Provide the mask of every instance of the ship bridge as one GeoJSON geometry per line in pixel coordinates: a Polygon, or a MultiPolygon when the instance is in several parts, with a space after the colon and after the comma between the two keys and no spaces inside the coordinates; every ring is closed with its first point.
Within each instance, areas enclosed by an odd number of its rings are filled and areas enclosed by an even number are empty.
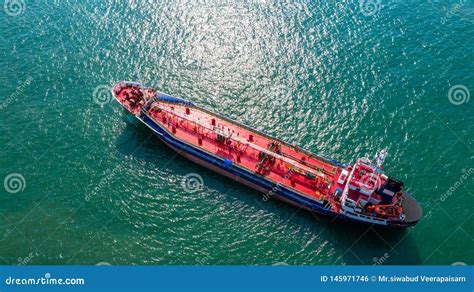
{"type": "Polygon", "coordinates": [[[341,197],[342,205],[343,209],[356,209],[356,212],[370,204],[376,205],[381,202],[382,197],[378,194],[376,192],[382,185],[384,175],[380,174],[379,169],[366,158],[361,158],[353,166],[341,197]]]}

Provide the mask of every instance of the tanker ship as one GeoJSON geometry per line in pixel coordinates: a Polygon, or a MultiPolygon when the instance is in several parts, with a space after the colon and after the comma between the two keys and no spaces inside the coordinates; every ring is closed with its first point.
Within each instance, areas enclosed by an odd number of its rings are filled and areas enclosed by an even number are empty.
{"type": "Polygon", "coordinates": [[[153,131],[161,141],[186,158],[206,168],[210,169],[263,193],[265,199],[275,198],[311,212],[341,219],[379,226],[404,227],[414,226],[422,217],[422,209],[415,199],[404,191],[404,183],[385,174],[382,165],[387,153],[382,149],[373,160],[366,157],[358,159],[353,163],[342,163],[285,142],[186,100],[163,93],[135,82],[121,82],[113,87],[112,94],[125,110],[153,131]]]}

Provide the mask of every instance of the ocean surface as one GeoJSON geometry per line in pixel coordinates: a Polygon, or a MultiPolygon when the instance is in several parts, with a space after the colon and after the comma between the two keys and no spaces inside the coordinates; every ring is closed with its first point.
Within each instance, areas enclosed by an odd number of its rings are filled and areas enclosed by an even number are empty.
{"type": "Polygon", "coordinates": [[[395,264],[456,265],[474,264],[474,98],[474,5],[472,1],[371,1],[367,3],[330,1],[213,1],[209,0],[147,1],[49,1],[6,0],[0,15],[0,264],[109,265],[142,264],[169,265],[322,265],[395,264]],[[163,145],[148,129],[128,118],[109,93],[110,86],[121,80],[138,80],[176,96],[183,97],[236,120],[307,149],[347,163],[366,155],[373,157],[379,149],[389,149],[385,165],[387,173],[404,181],[407,189],[423,206],[424,216],[416,227],[403,230],[385,230],[323,218],[276,201],[264,201],[259,193],[185,160],[163,145]],[[198,181],[191,193],[184,187],[192,174],[198,181]]]}

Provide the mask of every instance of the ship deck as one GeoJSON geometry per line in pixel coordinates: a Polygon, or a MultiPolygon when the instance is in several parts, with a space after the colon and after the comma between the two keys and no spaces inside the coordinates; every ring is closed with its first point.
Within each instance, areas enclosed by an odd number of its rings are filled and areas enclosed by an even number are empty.
{"type": "Polygon", "coordinates": [[[331,203],[333,211],[339,212],[339,204],[332,199],[331,195],[337,187],[343,188],[336,181],[341,169],[336,165],[322,159],[315,155],[310,155],[296,148],[257,131],[198,107],[160,101],[153,104],[148,111],[149,116],[178,139],[197,148],[229,161],[233,164],[252,172],[256,173],[275,183],[296,191],[319,201],[327,200],[331,203]],[[271,144],[276,142],[280,145],[275,158],[264,160],[261,152],[269,149],[271,144]],[[227,139],[218,139],[218,135],[227,139]]]}

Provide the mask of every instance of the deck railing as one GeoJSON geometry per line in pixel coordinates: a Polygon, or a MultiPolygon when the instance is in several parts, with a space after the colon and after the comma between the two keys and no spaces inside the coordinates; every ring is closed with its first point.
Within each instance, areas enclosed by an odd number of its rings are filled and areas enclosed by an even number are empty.
{"type": "Polygon", "coordinates": [[[158,107],[163,111],[171,115],[192,123],[216,134],[223,136],[228,139],[232,140],[247,146],[253,149],[264,153],[288,164],[296,168],[307,172],[320,177],[324,178],[325,176],[322,172],[308,167],[294,160],[269,150],[253,143],[239,136],[233,135],[233,133],[226,133],[222,129],[217,127],[206,121],[201,120],[192,116],[187,115],[176,110],[168,110],[162,107],[158,107]]]}

